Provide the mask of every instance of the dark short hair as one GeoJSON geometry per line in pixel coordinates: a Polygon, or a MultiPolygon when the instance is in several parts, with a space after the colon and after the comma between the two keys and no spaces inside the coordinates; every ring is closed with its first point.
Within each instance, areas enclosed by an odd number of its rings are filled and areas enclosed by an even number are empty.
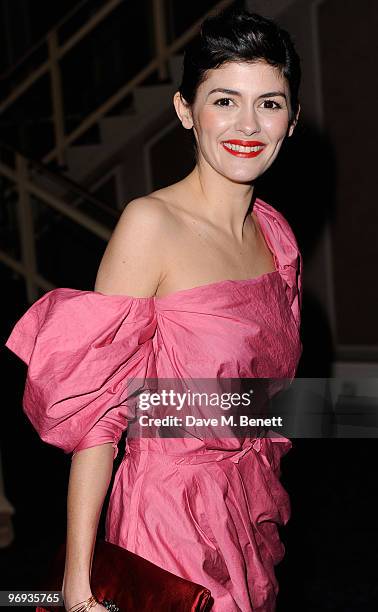
{"type": "Polygon", "coordinates": [[[295,117],[299,104],[298,94],[301,76],[300,60],[289,33],[272,20],[244,10],[233,7],[208,18],[203,22],[200,31],[185,49],[183,77],[179,90],[181,95],[189,105],[193,105],[199,85],[206,79],[206,72],[211,69],[219,67],[228,62],[248,62],[252,63],[263,61],[277,68],[282,76],[287,79],[290,93],[290,104],[291,110],[289,118],[290,124],[295,117]]]}

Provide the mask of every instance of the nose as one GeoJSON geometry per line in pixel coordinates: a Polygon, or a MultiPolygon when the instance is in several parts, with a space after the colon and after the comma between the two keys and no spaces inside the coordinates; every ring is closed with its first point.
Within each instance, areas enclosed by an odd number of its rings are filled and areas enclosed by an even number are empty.
{"type": "Polygon", "coordinates": [[[236,130],[241,132],[246,135],[251,135],[257,132],[260,132],[260,127],[257,114],[254,108],[245,106],[240,109],[237,118],[236,130]]]}

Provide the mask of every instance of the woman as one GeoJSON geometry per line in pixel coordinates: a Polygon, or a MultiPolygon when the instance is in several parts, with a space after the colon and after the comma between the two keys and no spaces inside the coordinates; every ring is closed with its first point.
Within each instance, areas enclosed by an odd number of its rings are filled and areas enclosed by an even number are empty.
{"type": "MultiPolygon", "coordinates": [[[[125,382],[149,378],[196,379],[293,378],[300,355],[301,257],[287,220],[254,194],[255,180],[271,166],[285,138],[291,136],[298,119],[299,60],[288,35],[271,21],[241,10],[207,19],[200,34],[186,52],[182,85],[174,97],[175,110],[184,128],[193,131],[196,149],[196,168],[180,182],[128,203],[120,218],[99,267],[94,292],[60,288],[47,293],[34,304],[17,323],[6,345],[29,364],[23,407],[43,440],[73,453],[68,496],[67,554],[63,590],[66,609],[90,597],[89,569],[101,508],[108,488],[119,439],[134,414],[135,404],[125,382]]],[[[278,588],[273,568],[285,554],[276,526],[287,523],[290,512],[289,498],[279,482],[281,456],[292,446],[286,438],[245,436],[211,440],[194,435],[180,438],[146,437],[127,439],[125,456],[115,478],[106,519],[106,539],[130,550],[176,574],[210,588],[216,612],[269,612],[274,610],[278,588]]],[[[97,612],[103,607],[98,603],[92,609],[97,612]]]]}

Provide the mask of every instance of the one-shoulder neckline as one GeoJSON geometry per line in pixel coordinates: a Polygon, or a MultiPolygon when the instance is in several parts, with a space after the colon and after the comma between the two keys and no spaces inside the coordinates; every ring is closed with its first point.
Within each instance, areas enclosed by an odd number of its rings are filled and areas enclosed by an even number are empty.
{"type": "Polygon", "coordinates": [[[209,289],[214,288],[221,285],[228,284],[255,284],[264,280],[268,277],[279,274],[279,270],[277,269],[270,272],[264,273],[255,277],[246,279],[226,279],[203,284],[175,291],[160,297],[158,296],[152,296],[155,301],[159,302],[173,298],[182,294],[187,294],[190,292],[198,291],[204,289],[209,289]]]}
{"type": "MultiPolygon", "coordinates": [[[[258,225],[267,247],[273,256],[275,266],[275,270],[261,274],[255,277],[244,279],[225,279],[202,284],[187,288],[177,290],[162,296],[133,296],[125,294],[106,294],[99,291],[90,292],[108,298],[141,301],[153,301],[159,303],[198,291],[214,288],[224,285],[254,285],[276,275],[280,275],[280,270],[281,266],[277,254],[274,250],[269,237],[266,233],[260,221],[261,219],[260,211],[265,203],[257,197],[254,206],[256,205],[256,215],[258,219],[258,225]]],[[[252,216],[253,211],[249,214],[252,216]]]]}
{"type": "MultiPolygon", "coordinates": [[[[275,268],[275,270],[261,274],[252,278],[242,279],[224,279],[174,291],[163,296],[152,296],[156,302],[162,301],[194,291],[209,288],[209,289],[226,284],[255,284],[279,273],[280,267],[280,263],[276,253],[274,250],[270,240],[261,224],[261,220],[258,209],[262,207],[262,201],[258,198],[256,198],[254,206],[257,204],[256,209],[256,215],[258,222],[258,228],[262,235],[266,245],[273,257],[275,268]]],[[[254,210],[252,210],[250,214],[251,218],[254,210]]]]}
{"type": "Polygon", "coordinates": [[[246,279],[226,279],[203,284],[175,291],[160,297],[158,296],[133,296],[125,294],[118,294],[116,295],[106,294],[96,291],[95,293],[105,297],[144,301],[154,300],[156,302],[162,302],[180,295],[201,290],[209,289],[226,284],[243,285],[243,284],[252,285],[262,281],[269,277],[280,274],[278,269],[265,273],[264,273],[255,277],[246,279]]]}

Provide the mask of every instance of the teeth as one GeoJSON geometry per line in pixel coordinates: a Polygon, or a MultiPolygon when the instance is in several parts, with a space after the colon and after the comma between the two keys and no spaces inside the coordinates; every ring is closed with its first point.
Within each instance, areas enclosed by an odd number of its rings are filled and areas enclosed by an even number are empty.
{"type": "Polygon", "coordinates": [[[263,146],[258,146],[250,147],[239,145],[232,144],[227,142],[223,142],[224,146],[232,150],[240,152],[255,152],[260,150],[263,149],[263,146]]]}

